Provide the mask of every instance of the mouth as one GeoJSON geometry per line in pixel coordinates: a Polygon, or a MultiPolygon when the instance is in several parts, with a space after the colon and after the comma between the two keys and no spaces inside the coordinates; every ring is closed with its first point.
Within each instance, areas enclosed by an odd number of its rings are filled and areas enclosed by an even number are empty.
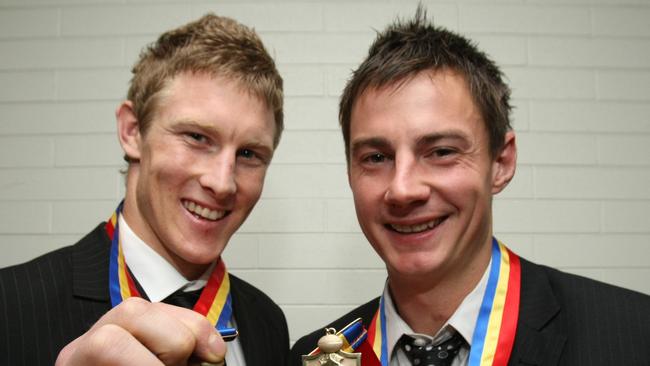
{"type": "Polygon", "coordinates": [[[412,234],[419,233],[435,229],[437,227],[445,221],[449,216],[445,216],[426,222],[413,225],[386,224],[385,223],[385,227],[390,230],[397,232],[401,234],[412,234]]]}
{"type": "Polygon", "coordinates": [[[209,208],[201,206],[195,202],[186,200],[182,200],[183,206],[193,215],[197,218],[206,220],[211,221],[217,221],[225,216],[230,212],[222,210],[213,210],[209,208]]]}

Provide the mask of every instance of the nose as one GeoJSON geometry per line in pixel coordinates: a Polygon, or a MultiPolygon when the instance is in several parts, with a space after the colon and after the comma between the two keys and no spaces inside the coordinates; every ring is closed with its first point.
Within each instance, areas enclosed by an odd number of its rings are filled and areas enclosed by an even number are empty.
{"type": "Polygon", "coordinates": [[[397,156],[395,160],[393,174],[384,196],[384,201],[392,207],[400,208],[412,206],[427,201],[431,194],[431,188],[425,179],[427,172],[423,171],[425,167],[421,166],[414,157],[401,157],[397,156]]]}
{"type": "Polygon", "coordinates": [[[210,191],[217,198],[222,199],[233,195],[237,191],[237,186],[235,176],[235,154],[229,154],[225,151],[222,151],[221,153],[205,161],[202,170],[203,170],[199,177],[199,182],[202,187],[210,191]]]}

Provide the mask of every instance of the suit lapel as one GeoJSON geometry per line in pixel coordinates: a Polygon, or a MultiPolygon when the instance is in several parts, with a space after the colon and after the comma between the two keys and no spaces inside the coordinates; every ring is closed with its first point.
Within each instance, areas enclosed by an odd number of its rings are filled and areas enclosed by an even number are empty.
{"type": "Polygon", "coordinates": [[[556,298],[545,273],[540,267],[521,258],[521,267],[522,271],[520,309],[515,342],[510,359],[509,365],[529,365],[552,366],[557,365],[567,338],[566,333],[566,323],[561,312],[561,308],[556,298]]]}
{"type": "Polygon", "coordinates": [[[105,230],[105,223],[101,223],[91,232],[73,246],[72,259],[72,264],[73,296],[105,302],[109,302],[108,280],[110,241],[105,230]]]}
{"type": "Polygon", "coordinates": [[[379,302],[380,298],[378,297],[366,304],[361,308],[360,307],[359,317],[361,317],[365,328],[369,329],[370,326],[375,314],[379,307],[379,302]]]}
{"type": "Polygon", "coordinates": [[[259,333],[264,329],[256,329],[256,313],[254,310],[255,299],[248,296],[242,291],[237,277],[230,275],[231,287],[231,292],[233,307],[233,312],[239,333],[239,339],[247,366],[248,365],[257,365],[265,363],[265,356],[268,357],[273,350],[264,349],[268,343],[260,340],[264,335],[259,333]]]}

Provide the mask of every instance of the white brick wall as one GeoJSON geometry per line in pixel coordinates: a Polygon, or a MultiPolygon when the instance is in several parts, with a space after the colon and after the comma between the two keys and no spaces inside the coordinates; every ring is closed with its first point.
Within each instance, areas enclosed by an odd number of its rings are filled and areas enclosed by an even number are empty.
{"type": "MultiPolygon", "coordinates": [[[[410,16],[417,1],[353,1],[297,0],[206,1],[168,0],[156,3],[149,0],[0,0],[0,251],[0,266],[18,263],[78,239],[108,215],[123,193],[121,153],[115,135],[114,108],[126,93],[130,68],[142,46],[162,31],[211,11],[234,17],[258,30],[277,62],[286,84],[286,130],[267,178],[262,200],[224,253],[233,271],[266,291],[282,305],[289,320],[292,339],[379,293],[385,279],[382,263],[367,244],[358,227],[345,174],[345,162],[337,122],[337,99],[352,69],[359,63],[374,36],[374,29],[380,29],[397,15],[410,16]]],[[[466,33],[503,66],[514,92],[514,126],[518,133],[519,167],[513,183],[495,201],[495,232],[516,251],[531,260],[650,293],[650,157],[650,3],[646,0],[448,0],[424,2],[438,24],[466,33]]]]}

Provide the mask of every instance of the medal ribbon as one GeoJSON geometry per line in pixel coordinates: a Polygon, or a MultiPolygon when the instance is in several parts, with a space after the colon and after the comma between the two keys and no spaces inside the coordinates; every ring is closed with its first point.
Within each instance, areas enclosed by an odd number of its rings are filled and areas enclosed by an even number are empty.
{"type": "MultiPolygon", "coordinates": [[[[473,336],[468,365],[473,366],[488,366],[507,365],[514,342],[519,311],[520,289],[520,282],[521,278],[519,257],[493,237],[492,246],[492,258],[486,290],[482,301],[473,336]]],[[[370,324],[365,341],[357,342],[358,347],[348,347],[347,352],[362,352],[362,366],[374,365],[389,366],[389,357],[387,349],[387,338],[384,299],[382,295],[379,303],[379,307],[370,324]],[[377,357],[367,357],[368,352],[377,357]]],[[[357,323],[361,324],[361,319],[357,319],[337,334],[344,340],[344,351],[349,339],[342,333],[357,323]]]]}
{"type": "MultiPolygon", "coordinates": [[[[229,276],[223,260],[219,259],[212,272],[193,310],[205,316],[218,330],[227,328],[228,323],[232,315],[232,300],[230,292],[229,276]]],[[[116,306],[129,297],[142,297],[137,288],[126,263],[119,237],[118,217],[122,214],[123,201],[108,221],[105,227],[111,242],[109,273],[109,289],[112,307],[116,306]]]]}
{"type": "Polygon", "coordinates": [[[492,261],[487,285],[479,313],[473,336],[468,365],[473,366],[507,365],[514,342],[519,311],[521,274],[519,257],[512,252],[497,240],[493,238],[492,255],[492,261]]]}

